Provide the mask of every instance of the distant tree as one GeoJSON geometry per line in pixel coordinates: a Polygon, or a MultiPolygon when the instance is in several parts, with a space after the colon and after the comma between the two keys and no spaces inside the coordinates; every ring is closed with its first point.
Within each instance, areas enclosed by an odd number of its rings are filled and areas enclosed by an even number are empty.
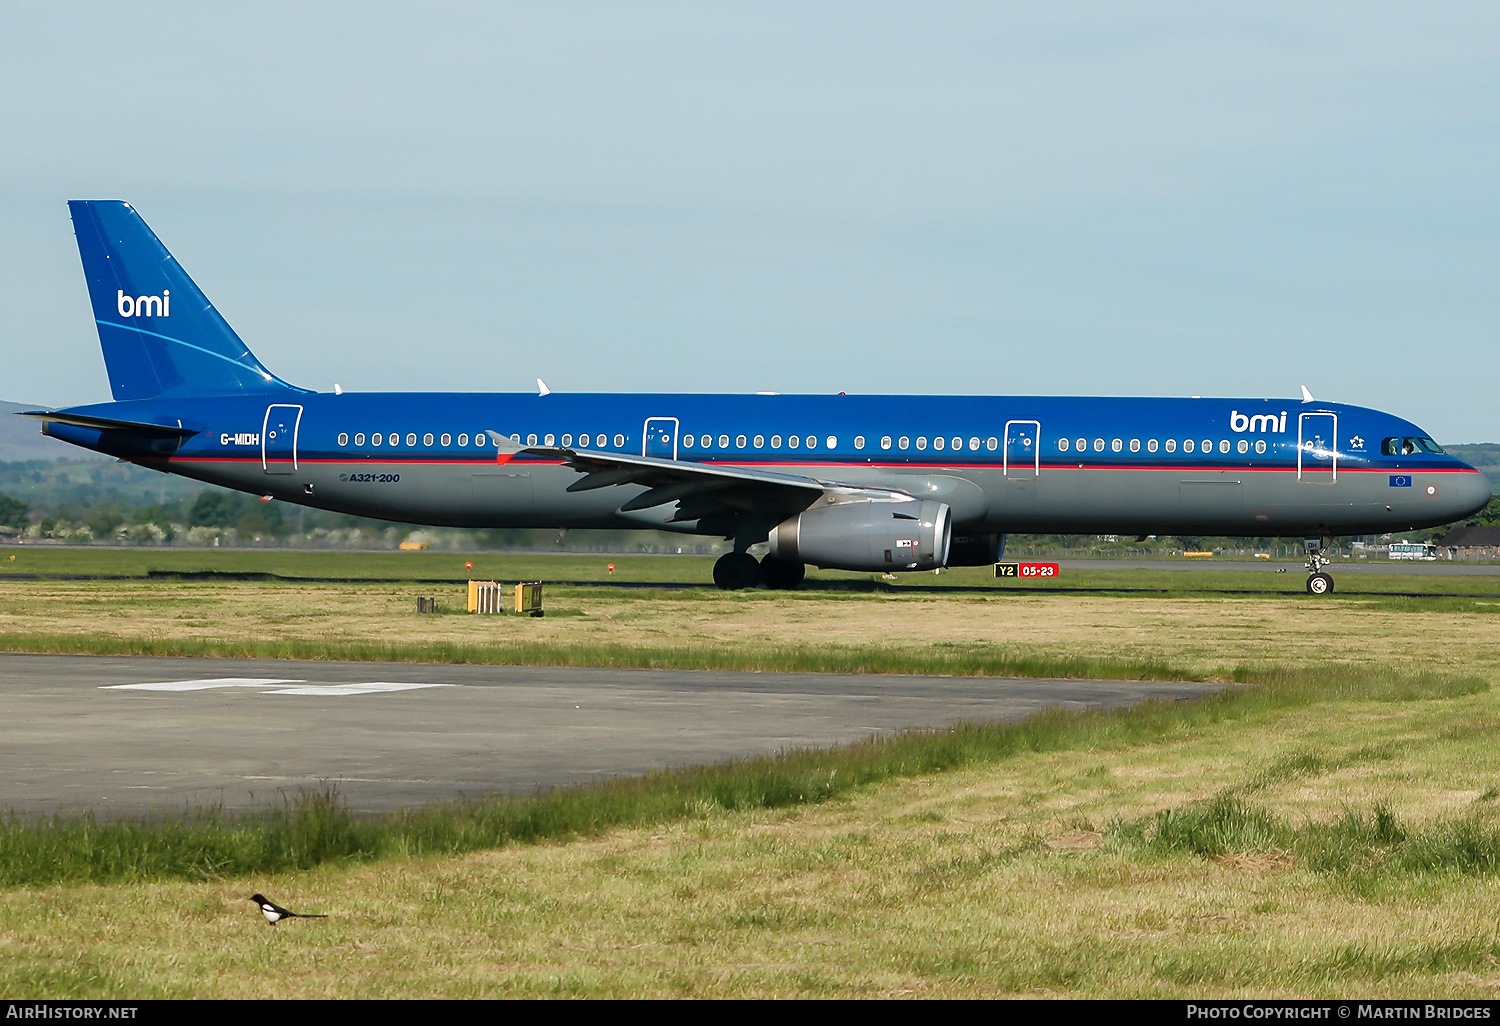
{"type": "Polygon", "coordinates": [[[192,526],[206,526],[224,528],[234,526],[247,511],[247,504],[241,494],[214,490],[206,490],[198,496],[189,512],[189,518],[192,526]]]}
{"type": "Polygon", "coordinates": [[[19,528],[23,528],[29,525],[29,516],[31,507],[26,503],[0,493],[0,524],[19,528]]]}
{"type": "Polygon", "coordinates": [[[242,541],[256,537],[282,537],[290,530],[278,503],[256,503],[239,518],[235,525],[240,535],[242,541]]]}
{"type": "Polygon", "coordinates": [[[1500,525],[1500,496],[1494,496],[1483,510],[1456,526],[1472,526],[1476,525],[1489,526],[1500,525]]]}

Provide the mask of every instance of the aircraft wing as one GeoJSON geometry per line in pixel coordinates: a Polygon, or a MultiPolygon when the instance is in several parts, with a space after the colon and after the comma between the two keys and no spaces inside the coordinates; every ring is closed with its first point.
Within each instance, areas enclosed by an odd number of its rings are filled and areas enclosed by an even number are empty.
{"type": "Polygon", "coordinates": [[[671,519],[675,523],[728,513],[749,512],[784,517],[802,511],[821,499],[833,503],[867,499],[908,500],[914,498],[905,492],[800,475],[733,466],[721,466],[594,450],[522,445],[495,431],[487,432],[503,461],[523,453],[561,461],[584,476],[567,487],[570,493],[627,485],[641,485],[647,488],[621,505],[620,512],[644,510],[676,501],[679,508],[671,519]]]}

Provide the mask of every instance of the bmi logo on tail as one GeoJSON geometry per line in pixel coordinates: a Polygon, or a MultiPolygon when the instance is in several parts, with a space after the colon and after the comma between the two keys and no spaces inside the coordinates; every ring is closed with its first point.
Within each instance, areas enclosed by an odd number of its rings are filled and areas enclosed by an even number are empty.
{"type": "Polygon", "coordinates": [[[170,289],[164,289],[161,296],[152,295],[135,297],[128,296],[121,290],[117,290],[117,309],[120,317],[149,316],[160,316],[165,317],[170,315],[170,289]]]}

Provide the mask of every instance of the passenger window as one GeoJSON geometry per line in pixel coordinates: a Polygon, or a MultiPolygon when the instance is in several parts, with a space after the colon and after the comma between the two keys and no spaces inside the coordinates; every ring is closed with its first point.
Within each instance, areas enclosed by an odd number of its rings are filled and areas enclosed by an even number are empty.
{"type": "Polygon", "coordinates": [[[1213,452],[1213,444],[1211,440],[1205,439],[1202,443],[1202,451],[1206,454],[1213,452]]]}
{"type": "Polygon", "coordinates": [[[444,433],[441,437],[441,445],[446,448],[452,444],[452,437],[450,433],[444,433]]]}
{"type": "MultiPolygon", "coordinates": [[[[571,447],[572,443],[572,438],[571,434],[564,434],[561,438],[561,443],[564,448],[571,447]]],[[[447,436],[445,434],[442,444],[447,445],[447,436]]]]}
{"type": "Polygon", "coordinates": [[[881,436],[880,445],[882,450],[888,450],[892,447],[893,441],[891,436],[881,436]]]}
{"type": "Polygon", "coordinates": [[[990,451],[996,451],[998,444],[998,439],[994,436],[989,436],[986,441],[986,448],[990,451]]]}
{"type": "Polygon", "coordinates": [[[1264,439],[1258,439],[1255,444],[1255,450],[1257,454],[1263,454],[1266,452],[1267,444],[1264,439]]]}
{"type": "Polygon", "coordinates": [[[1082,453],[1087,450],[1087,440],[1083,438],[1076,439],[1076,448],[1078,452],[1082,453]]]}
{"type": "Polygon", "coordinates": [[[544,445],[551,447],[555,445],[555,434],[547,433],[543,440],[544,445]]]}
{"type": "Polygon", "coordinates": [[[1129,450],[1133,453],[1138,453],[1141,448],[1141,443],[1139,439],[1131,439],[1129,445],[1129,450]]]}
{"type": "Polygon", "coordinates": [[[406,445],[410,447],[415,447],[417,443],[417,437],[415,433],[411,433],[409,432],[406,437],[406,445]]]}
{"type": "Polygon", "coordinates": [[[1249,445],[1248,441],[1244,439],[1240,439],[1237,444],[1237,451],[1241,454],[1247,453],[1249,449],[1249,445]]]}
{"type": "Polygon", "coordinates": [[[836,450],[838,442],[837,437],[831,435],[826,437],[826,447],[831,451],[836,450]]]}
{"type": "Polygon", "coordinates": [[[863,450],[865,447],[865,437],[861,435],[857,435],[854,439],[854,447],[858,450],[863,450]]]}
{"type": "Polygon", "coordinates": [[[463,433],[458,436],[457,443],[460,447],[464,447],[468,445],[469,439],[467,433],[463,433]]]}
{"type": "Polygon", "coordinates": [[[927,446],[927,440],[925,436],[919,436],[916,440],[916,448],[919,450],[925,450],[927,446]]]}
{"type": "Polygon", "coordinates": [[[535,446],[538,442],[538,436],[535,434],[528,434],[526,444],[529,446],[535,446]]]}
{"type": "MultiPolygon", "coordinates": [[[[935,451],[942,451],[945,446],[945,441],[942,437],[938,437],[933,440],[933,447],[935,451]]],[[[921,441],[919,438],[919,448],[921,441]]]]}
{"type": "MultiPolygon", "coordinates": [[[[483,433],[476,433],[475,438],[476,445],[482,444],[482,439],[487,436],[483,433]]],[[[510,437],[511,441],[516,444],[520,444],[520,435],[517,433],[513,433],[510,437]]]]}
{"type": "Polygon", "coordinates": [[[1116,438],[1111,441],[1111,451],[1117,453],[1122,451],[1123,447],[1122,439],[1116,438]]]}
{"type": "Polygon", "coordinates": [[[898,441],[898,448],[901,450],[906,450],[909,446],[909,436],[901,436],[898,441]]]}
{"type": "Polygon", "coordinates": [[[362,433],[357,433],[354,437],[354,444],[357,446],[363,446],[365,443],[365,435],[362,433]]]}
{"type": "Polygon", "coordinates": [[[976,437],[970,438],[968,447],[970,451],[977,451],[980,447],[980,440],[976,437]]]}
{"type": "Polygon", "coordinates": [[[349,437],[347,433],[339,433],[337,442],[340,447],[347,445],[349,437]]]}
{"type": "Polygon", "coordinates": [[[1193,453],[1195,450],[1195,442],[1191,439],[1185,439],[1182,444],[1183,452],[1186,453],[1193,453]]]}
{"type": "Polygon", "coordinates": [[[772,435],[770,441],[771,449],[779,449],[782,443],[781,435],[772,435]]]}
{"type": "Polygon", "coordinates": [[[1230,450],[1230,444],[1228,440],[1221,440],[1219,444],[1219,450],[1221,454],[1227,454],[1230,450]]]}
{"type": "Polygon", "coordinates": [[[793,435],[788,437],[787,442],[788,448],[793,449],[799,448],[800,444],[800,436],[793,435]]]}
{"type": "Polygon", "coordinates": [[[806,442],[808,449],[813,449],[817,447],[817,440],[816,436],[808,435],[806,442]]]}
{"type": "Polygon", "coordinates": [[[1176,439],[1167,439],[1165,442],[1165,451],[1170,454],[1175,452],[1176,448],[1176,439]]]}
{"type": "Polygon", "coordinates": [[[1058,447],[1061,452],[1068,452],[1071,444],[1067,438],[1060,438],[1058,442],[1058,447]]]}
{"type": "Polygon", "coordinates": [[[1102,438],[1095,438],[1093,446],[1095,452],[1103,452],[1105,447],[1105,440],[1102,438]]]}
{"type": "Polygon", "coordinates": [[[431,433],[425,433],[423,437],[423,445],[429,447],[434,444],[434,435],[431,433]]]}
{"type": "Polygon", "coordinates": [[[747,437],[742,434],[737,436],[735,444],[738,449],[744,449],[747,444],[747,437]]]}
{"type": "Polygon", "coordinates": [[[618,448],[623,448],[625,441],[625,436],[622,434],[616,434],[614,437],[614,445],[618,448]]]}
{"type": "Polygon", "coordinates": [[[1154,438],[1147,441],[1147,451],[1151,453],[1156,453],[1158,450],[1158,441],[1154,438]]]}
{"type": "Polygon", "coordinates": [[[372,445],[377,447],[382,445],[383,439],[383,435],[380,433],[374,433],[371,438],[372,445]]]}
{"type": "Polygon", "coordinates": [[[718,436],[718,446],[722,449],[728,449],[729,445],[729,436],[726,434],[722,434],[718,436]]]}
{"type": "Polygon", "coordinates": [[[753,442],[754,448],[759,449],[764,448],[765,440],[763,435],[758,434],[754,437],[753,442]]]}

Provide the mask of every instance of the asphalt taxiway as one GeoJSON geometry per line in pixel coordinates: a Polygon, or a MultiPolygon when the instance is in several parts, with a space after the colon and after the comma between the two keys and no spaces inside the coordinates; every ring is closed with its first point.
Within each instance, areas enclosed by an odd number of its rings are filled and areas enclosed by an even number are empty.
{"type": "Polygon", "coordinates": [[[0,808],[28,814],[90,809],[109,817],[216,804],[231,810],[260,806],[302,789],[335,785],[353,810],[375,811],[497,791],[523,791],[663,768],[856,740],[880,733],[972,721],[1018,720],[1045,708],[1114,708],[1148,700],[1188,701],[1220,686],[1198,683],[590,669],[2,654],[0,658],[0,808]]]}

